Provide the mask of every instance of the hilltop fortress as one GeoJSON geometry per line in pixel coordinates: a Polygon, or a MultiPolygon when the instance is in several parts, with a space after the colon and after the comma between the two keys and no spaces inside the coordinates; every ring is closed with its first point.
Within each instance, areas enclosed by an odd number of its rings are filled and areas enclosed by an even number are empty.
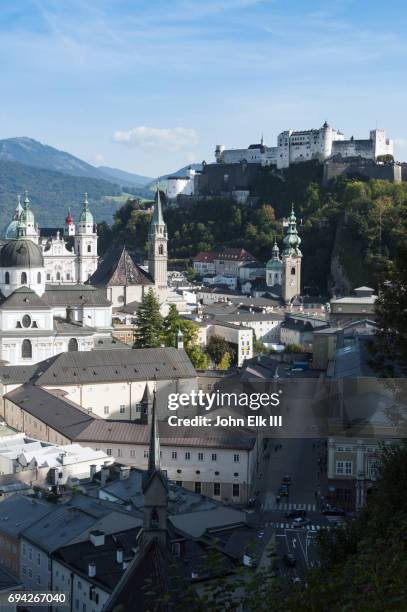
{"type": "Polygon", "coordinates": [[[231,164],[244,162],[261,164],[263,166],[275,166],[279,169],[288,167],[292,164],[315,159],[323,162],[332,157],[350,158],[359,157],[377,162],[381,157],[389,155],[393,156],[393,142],[387,138],[385,130],[381,129],[370,130],[369,139],[358,140],[353,137],[347,140],[342,132],[333,128],[325,121],[321,128],[301,131],[287,130],[280,133],[277,139],[277,146],[269,147],[265,145],[262,138],[260,144],[253,144],[245,149],[225,149],[224,145],[217,145],[215,151],[215,158],[217,163],[231,164]]]}

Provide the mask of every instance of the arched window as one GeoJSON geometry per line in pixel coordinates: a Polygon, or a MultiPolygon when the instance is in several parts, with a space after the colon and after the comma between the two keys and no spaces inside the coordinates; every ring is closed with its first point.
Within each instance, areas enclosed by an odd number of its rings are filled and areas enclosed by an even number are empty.
{"type": "Polygon", "coordinates": [[[159,526],[159,519],[157,510],[154,507],[151,512],[150,519],[150,527],[154,528],[159,526]]]}
{"type": "Polygon", "coordinates": [[[21,275],[21,285],[27,285],[28,283],[27,277],[27,273],[26,272],[22,272],[21,275]]]}
{"type": "Polygon", "coordinates": [[[69,340],[68,347],[68,351],[71,352],[77,352],[78,350],[78,343],[76,339],[77,338],[72,338],[69,340]]]}
{"type": "Polygon", "coordinates": [[[291,270],[291,275],[295,275],[296,274],[296,270],[295,267],[292,267],[291,270]]]}
{"type": "Polygon", "coordinates": [[[24,339],[22,343],[22,346],[21,355],[23,359],[31,359],[32,357],[32,345],[30,340],[26,339],[24,339]]]}
{"type": "Polygon", "coordinates": [[[56,275],[56,279],[57,281],[61,280],[61,276],[60,272],[57,272],[56,275]]]}
{"type": "Polygon", "coordinates": [[[163,245],[159,245],[159,250],[158,248],[159,255],[163,255],[164,251],[164,249],[163,245]]]}
{"type": "Polygon", "coordinates": [[[91,246],[89,243],[87,246],[87,252],[90,253],[91,251],[91,246]]]}
{"type": "Polygon", "coordinates": [[[42,281],[41,277],[41,273],[39,271],[37,274],[37,282],[39,285],[42,281]]]}
{"type": "Polygon", "coordinates": [[[6,285],[10,284],[10,276],[9,272],[6,272],[5,275],[5,283],[6,285]]]}

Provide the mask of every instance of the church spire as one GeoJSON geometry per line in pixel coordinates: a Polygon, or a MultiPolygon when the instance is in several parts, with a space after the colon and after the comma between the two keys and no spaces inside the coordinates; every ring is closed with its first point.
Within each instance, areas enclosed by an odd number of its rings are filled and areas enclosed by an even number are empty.
{"type": "Polygon", "coordinates": [[[149,453],[148,472],[149,478],[156,472],[161,472],[160,451],[160,443],[158,425],[156,411],[156,390],[154,390],[153,395],[153,400],[151,421],[150,432],[149,453]]]}
{"type": "Polygon", "coordinates": [[[163,217],[159,186],[157,185],[155,202],[154,207],[153,215],[151,221],[151,226],[160,226],[164,225],[164,221],[163,217]]]}

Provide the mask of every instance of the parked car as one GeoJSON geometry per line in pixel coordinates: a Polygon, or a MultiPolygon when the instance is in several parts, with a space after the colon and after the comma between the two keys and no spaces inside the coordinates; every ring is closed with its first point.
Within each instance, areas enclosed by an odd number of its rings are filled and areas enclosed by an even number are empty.
{"type": "Polygon", "coordinates": [[[294,567],[296,564],[296,559],[293,554],[289,553],[283,556],[283,560],[284,564],[288,567],[294,567]]]}
{"type": "Polygon", "coordinates": [[[288,485],[284,485],[286,484],[282,485],[281,484],[278,494],[281,497],[288,497],[289,495],[289,489],[288,485]]]}
{"type": "Polygon", "coordinates": [[[329,506],[322,510],[322,514],[326,516],[345,516],[345,512],[343,509],[335,507],[329,506]]]}
{"type": "Polygon", "coordinates": [[[302,517],[298,517],[293,519],[292,524],[293,527],[301,527],[309,523],[310,522],[309,519],[302,517]]]}
{"type": "Polygon", "coordinates": [[[301,518],[305,518],[307,514],[308,513],[304,510],[293,510],[288,512],[287,512],[285,516],[290,519],[301,518]]]}
{"type": "Polygon", "coordinates": [[[291,476],[287,475],[285,475],[282,479],[281,484],[291,485],[292,481],[292,480],[291,476]]]}

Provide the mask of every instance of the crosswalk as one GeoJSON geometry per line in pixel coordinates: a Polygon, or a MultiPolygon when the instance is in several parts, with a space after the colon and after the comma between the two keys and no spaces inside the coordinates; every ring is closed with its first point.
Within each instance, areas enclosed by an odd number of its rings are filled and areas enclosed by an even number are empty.
{"type": "MultiPolygon", "coordinates": [[[[264,526],[271,527],[278,529],[287,529],[298,528],[291,522],[267,522],[264,526]]],[[[300,528],[312,532],[314,532],[325,529],[329,529],[329,526],[325,525],[313,524],[307,524],[300,528]]]]}
{"type": "Polygon", "coordinates": [[[311,504],[311,503],[306,504],[292,503],[273,503],[267,507],[267,510],[281,510],[288,511],[295,510],[316,511],[316,503],[311,504]]]}

